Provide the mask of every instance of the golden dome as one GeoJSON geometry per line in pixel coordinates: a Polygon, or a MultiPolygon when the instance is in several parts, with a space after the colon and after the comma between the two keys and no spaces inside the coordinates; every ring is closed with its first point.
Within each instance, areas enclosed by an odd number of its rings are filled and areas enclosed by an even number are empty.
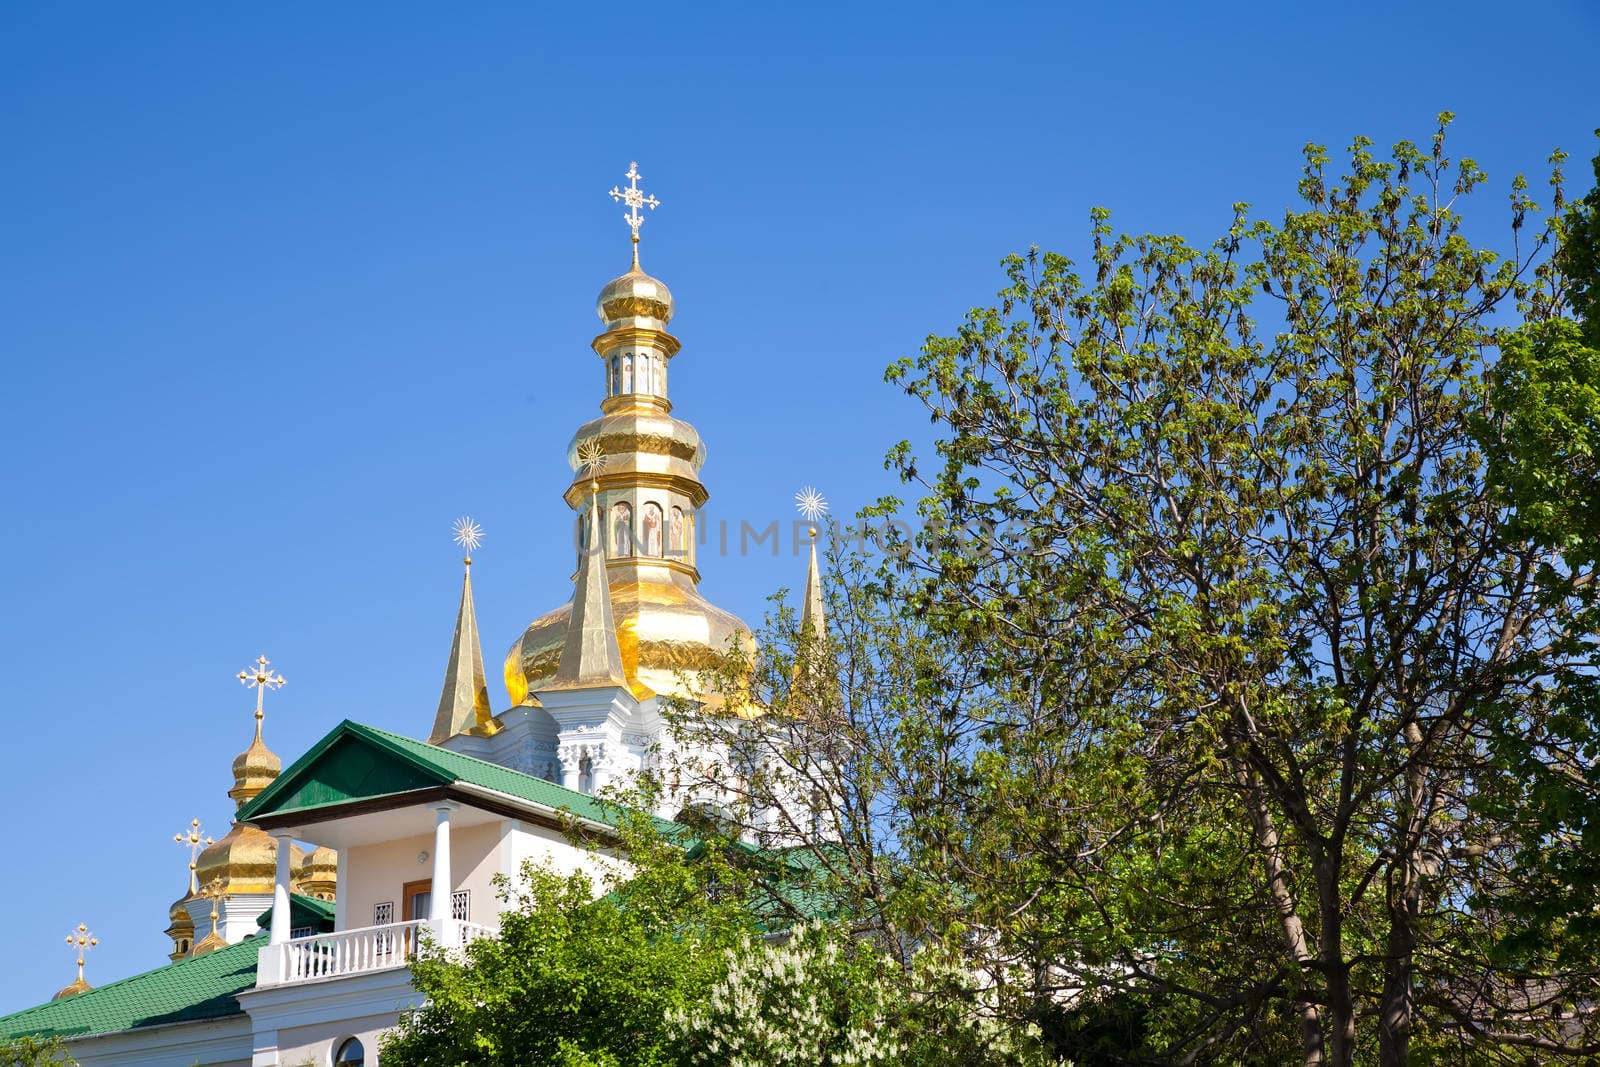
{"type": "Polygon", "coordinates": [[[80,976],[75,981],[60,990],[51,999],[58,1000],[80,993],[88,991],[93,987],[80,976]]]}
{"type": "Polygon", "coordinates": [[[602,289],[597,300],[597,315],[609,326],[633,319],[651,319],[659,321],[663,326],[670,321],[674,310],[673,298],[666,284],[641,270],[636,258],[633,267],[626,273],[607,283],[602,289]]]}
{"type": "Polygon", "coordinates": [[[234,785],[227,793],[240,807],[266,789],[282,770],[282,760],[264,745],[260,731],[260,724],[258,719],[256,735],[247,749],[236,757],[232,765],[234,785]]]}
{"type": "MultiPolygon", "coordinates": [[[[276,840],[263,831],[251,825],[235,823],[224,837],[202,851],[197,859],[196,876],[200,886],[208,886],[215,880],[220,881],[225,895],[258,893],[269,894],[273,893],[276,871],[276,840]]],[[[303,850],[291,844],[291,865],[299,864],[303,850]]]]}
{"type": "MultiPolygon", "coordinates": [[[[695,697],[693,672],[712,663],[729,649],[731,641],[739,640],[742,647],[749,647],[749,628],[738,617],[715,606],[700,595],[691,578],[658,562],[659,574],[643,574],[639,580],[622,580],[620,574],[633,569],[631,561],[612,561],[611,600],[619,647],[630,688],[641,699],[654,693],[695,697]],[[682,685],[678,672],[689,672],[689,687],[682,685]]],[[[524,703],[557,669],[573,605],[569,602],[534,620],[510,650],[505,662],[505,683],[514,703],[524,703]]]]}
{"type": "Polygon", "coordinates": [[[336,892],[338,854],[334,849],[323,846],[317,848],[306,856],[296,872],[296,879],[299,884],[299,891],[306,895],[325,900],[335,900],[336,892]]]}
{"type": "Polygon", "coordinates": [[[192,897],[186,894],[173,903],[169,910],[170,925],[165,932],[173,943],[173,951],[168,957],[174,961],[187,955],[194,938],[194,924],[187,906],[192,897]]]}
{"type": "Polygon", "coordinates": [[[194,945],[190,953],[191,956],[200,956],[227,947],[228,943],[214,928],[206,937],[194,945]]]}

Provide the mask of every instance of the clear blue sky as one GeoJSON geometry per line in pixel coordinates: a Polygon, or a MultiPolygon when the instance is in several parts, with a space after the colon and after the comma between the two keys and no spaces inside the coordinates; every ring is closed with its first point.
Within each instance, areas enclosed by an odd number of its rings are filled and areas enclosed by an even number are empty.
{"type": "MultiPolygon", "coordinates": [[[[1589,0],[1435,4],[1190,3],[914,5],[209,5],[8,3],[0,7],[0,507],[1,807],[8,844],[0,893],[8,939],[0,1011],[40,1002],[73,976],[64,933],[83,920],[104,938],[88,969],[97,984],[164,962],[166,906],[184,887],[184,859],[170,836],[193,816],[226,828],[230,761],[249,739],[251,701],[232,675],[264,650],[291,682],[269,700],[268,741],[288,762],[343,717],[425,735],[436,707],[460,578],[449,522],[470,512],[488,531],[474,577],[491,674],[524,624],[569,595],[565,444],[599,401],[593,296],[627,265],[627,233],[605,193],[634,158],[664,206],[645,225],[644,265],[672,285],[679,305],[672,397],[707,440],[711,518],[790,519],[795,489],[814,483],[847,512],[888,487],[880,457],[896,439],[927,433],[923,415],[880,381],[883,367],[999,288],[998,258],[1036,243],[1081,256],[1090,205],[1110,206],[1120,227],[1212,237],[1238,199],[1276,216],[1292,194],[1301,143],[1427,137],[1437,110],[1458,111],[1453,143],[1491,173],[1483,209],[1497,213],[1514,170],[1537,176],[1556,144],[1587,160],[1600,108],[1594,73],[1600,18],[1589,0]]],[[[705,590],[752,620],[771,591],[803,577],[788,549],[781,558],[702,558],[705,590]]]]}

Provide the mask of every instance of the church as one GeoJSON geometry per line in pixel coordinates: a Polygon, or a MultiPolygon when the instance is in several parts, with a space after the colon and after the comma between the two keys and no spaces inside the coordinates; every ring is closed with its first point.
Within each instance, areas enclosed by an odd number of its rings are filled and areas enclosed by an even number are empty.
{"type": "MultiPolygon", "coordinates": [[[[226,834],[212,841],[197,821],[175,839],[189,850],[190,884],[165,917],[171,962],[137,975],[93,987],[83,979],[83,956],[94,940],[79,928],[79,977],[45,1004],[0,1018],[0,1040],[57,1036],[82,1065],[372,1065],[380,1062],[380,1035],[419,1002],[406,962],[424,935],[447,949],[497,934],[497,875],[514,879],[527,861],[600,874],[621,860],[576,845],[566,831],[573,819],[602,842],[617,813],[594,794],[657,765],[679,745],[662,712],[663,699],[717,706],[719,694],[703,691],[697,674],[731,649],[751,648],[750,628],[700,595],[696,520],[709,495],[699,478],[706,451],[694,426],[674,416],[667,381],[681,342],[667,330],[675,307],[667,285],[641,270],[638,247],[642,210],[659,204],[639,188],[637,167],[630,164],[627,186],[612,188],[632,232],[632,268],[602,287],[596,309],[604,327],[591,343],[599,361],[600,415],[577,428],[567,452],[573,475],[562,496],[573,515],[576,561],[571,600],[539,616],[512,642],[503,664],[509,706],[497,713],[491,704],[472,595],[470,558],[481,532],[469,519],[456,523],[457,541],[466,551],[459,609],[435,717],[416,724],[422,740],[345,720],[286,768],[264,740],[266,695],[285,680],[263,656],[238,676],[256,695],[255,735],[232,763],[235,816],[226,834]]],[[[669,819],[692,805],[716,806],[719,797],[667,784],[654,814],[669,819]]],[[[814,543],[800,625],[825,626],[814,543]]]]}

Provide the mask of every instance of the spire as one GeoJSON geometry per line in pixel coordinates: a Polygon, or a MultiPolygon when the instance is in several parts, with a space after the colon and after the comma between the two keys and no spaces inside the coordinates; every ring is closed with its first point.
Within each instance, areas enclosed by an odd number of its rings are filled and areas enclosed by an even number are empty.
{"type": "Polygon", "coordinates": [[[796,509],[810,524],[810,556],[800,623],[800,631],[803,636],[808,630],[813,631],[813,640],[823,640],[826,636],[826,620],[817,554],[818,529],[815,524],[828,512],[828,504],[824,496],[813,487],[807,486],[795,494],[796,509]]]}
{"type": "Polygon", "coordinates": [[[557,669],[545,689],[582,689],[612,686],[628,688],[614,623],[602,528],[599,521],[598,482],[591,482],[591,498],[585,544],[576,578],[571,612],[557,669]]]}
{"type": "Polygon", "coordinates": [[[825,640],[827,631],[825,609],[817,555],[818,529],[813,525],[809,530],[811,539],[808,570],[803,601],[800,628],[802,634],[811,633],[811,640],[820,641],[825,640]]]}
{"type": "Polygon", "coordinates": [[[437,745],[451,736],[478,728],[491,729],[492,718],[470,580],[471,552],[481,541],[482,529],[468,517],[456,522],[456,542],[467,550],[461,599],[441,697],[429,742],[437,745]]]}

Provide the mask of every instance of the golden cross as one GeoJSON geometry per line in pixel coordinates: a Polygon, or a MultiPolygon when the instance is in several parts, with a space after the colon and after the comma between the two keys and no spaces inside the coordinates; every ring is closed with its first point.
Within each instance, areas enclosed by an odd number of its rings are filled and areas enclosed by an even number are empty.
{"type": "Polygon", "coordinates": [[[286,679],[280,674],[274,674],[269,668],[270,662],[264,655],[259,657],[254,665],[238,673],[237,677],[243,684],[256,690],[257,698],[255,713],[257,724],[257,733],[259,738],[261,721],[264,717],[263,702],[266,689],[278,689],[286,683],[286,679]]]}
{"type": "Polygon", "coordinates": [[[211,900],[211,907],[210,916],[212,937],[217,935],[217,925],[219,918],[218,902],[226,895],[220,877],[213,877],[202,890],[202,894],[211,900]]]}
{"type": "Polygon", "coordinates": [[[85,953],[89,950],[98,945],[98,938],[91,934],[86,924],[80,923],[66,938],[66,943],[76,952],[77,974],[77,982],[83,982],[83,970],[85,962],[85,953]]]}
{"type": "Polygon", "coordinates": [[[625,175],[630,181],[630,185],[626,190],[615,184],[609,195],[616,201],[620,201],[630,209],[624,216],[624,221],[630,225],[633,244],[637,245],[639,238],[639,230],[644,219],[639,209],[644,206],[654,210],[660,203],[653,195],[647,196],[637,186],[638,179],[642,176],[637,172],[637,162],[630,162],[630,169],[625,175]]]}
{"type": "Polygon", "coordinates": [[[213,839],[202,834],[200,819],[194,818],[186,831],[174,835],[174,841],[189,849],[189,894],[195,894],[198,889],[196,874],[197,857],[200,851],[213,843],[213,839]]]}

